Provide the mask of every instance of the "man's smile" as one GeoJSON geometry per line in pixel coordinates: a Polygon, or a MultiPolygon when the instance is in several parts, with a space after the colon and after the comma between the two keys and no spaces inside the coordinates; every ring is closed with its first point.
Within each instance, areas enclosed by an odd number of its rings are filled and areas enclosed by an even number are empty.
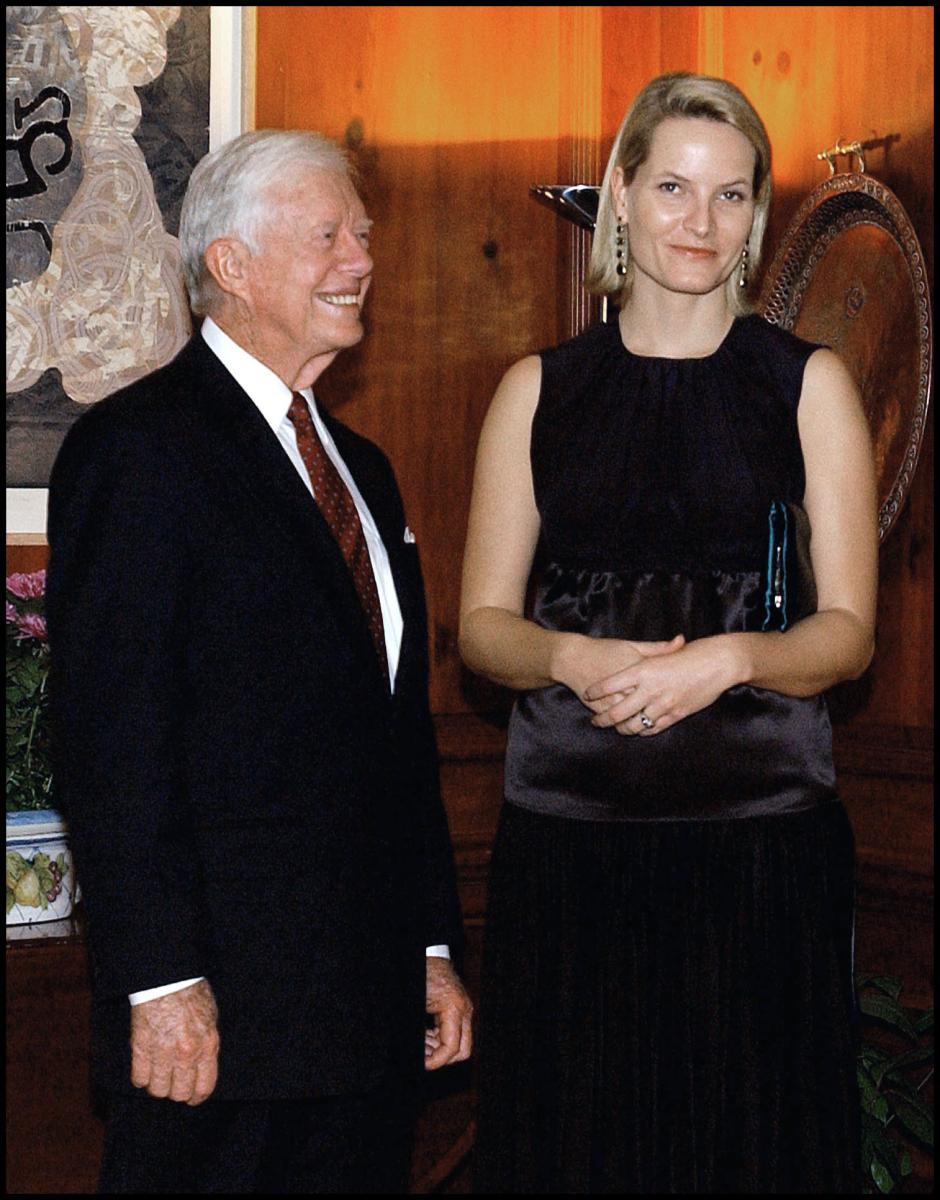
{"type": "Polygon", "coordinates": [[[359,292],[354,293],[317,293],[317,298],[329,304],[341,306],[358,306],[359,302],[359,292]]]}

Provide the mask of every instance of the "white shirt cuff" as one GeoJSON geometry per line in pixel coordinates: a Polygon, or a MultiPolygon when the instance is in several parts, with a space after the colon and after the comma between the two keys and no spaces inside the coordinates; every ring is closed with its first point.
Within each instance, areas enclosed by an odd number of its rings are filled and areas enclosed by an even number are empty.
{"type": "Polygon", "coordinates": [[[439,945],[431,946],[426,949],[426,957],[434,956],[449,959],[451,957],[448,945],[444,944],[445,945],[439,945]]]}
{"type": "Polygon", "coordinates": [[[130,1005],[134,1006],[183,989],[202,980],[205,977],[198,977],[129,994],[130,1005]]]}

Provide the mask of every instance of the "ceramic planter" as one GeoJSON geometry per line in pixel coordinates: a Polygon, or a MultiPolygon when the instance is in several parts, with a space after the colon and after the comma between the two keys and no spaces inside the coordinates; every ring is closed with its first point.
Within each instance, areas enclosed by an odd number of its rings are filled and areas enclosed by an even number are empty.
{"type": "Polygon", "coordinates": [[[71,914],[77,894],[72,857],[65,825],[60,815],[52,809],[6,813],[6,852],[7,926],[62,920],[71,914]]]}

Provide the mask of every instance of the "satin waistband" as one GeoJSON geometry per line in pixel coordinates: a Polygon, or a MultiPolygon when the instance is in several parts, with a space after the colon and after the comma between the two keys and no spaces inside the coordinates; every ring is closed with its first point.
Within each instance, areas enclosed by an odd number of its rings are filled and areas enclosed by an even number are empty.
{"type": "MultiPolygon", "coordinates": [[[[569,689],[557,684],[520,695],[510,720],[505,783],[506,800],[533,811],[593,820],[727,819],[797,812],[837,799],[828,711],[823,697],[796,698],[742,684],[731,689],[706,708],[651,738],[630,737],[591,725],[591,713],[569,689]]],[[[688,640],[720,633],[760,629],[764,617],[761,571],[691,573],[654,571],[636,575],[578,570],[554,564],[546,573],[536,596],[534,619],[544,627],[633,640],[664,640],[681,632],[688,640]]]]}

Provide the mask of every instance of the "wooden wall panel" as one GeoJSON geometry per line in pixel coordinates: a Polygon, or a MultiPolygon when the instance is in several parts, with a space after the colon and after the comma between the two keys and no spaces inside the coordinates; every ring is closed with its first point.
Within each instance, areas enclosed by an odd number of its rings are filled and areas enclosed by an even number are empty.
{"type": "Polygon", "coordinates": [[[929,263],[933,261],[932,188],[923,186],[932,178],[933,10],[928,7],[892,6],[733,6],[722,9],[724,71],[748,94],[766,121],[775,153],[775,180],[778,196],[773,233],[779,233],[803,197],[828,173],[828,168],[814,156],[841,137],[846,140],[891,140],[867,155],[867,170],[897,192],[922,240],[929,263]]]}
{"type": "Polygon", "coordinates": [[[84,948],[67,937],[33,942],[8,942],[6,953],[7,983],[7,1139],[6,1186],[11,1194],[90,1194],[95,1192],[103,1142],[103,1128],[93,1110],[89,1063],[90,996],[84,948]]]}
{"type": "Polygon", "coordinates": [[[47,545],[29,544],[21,544],[8,542],[6,549],[6,568],[7,574],[15,572],[31,572],[43,569],[47,566],[49,552],[47,545]]]}

